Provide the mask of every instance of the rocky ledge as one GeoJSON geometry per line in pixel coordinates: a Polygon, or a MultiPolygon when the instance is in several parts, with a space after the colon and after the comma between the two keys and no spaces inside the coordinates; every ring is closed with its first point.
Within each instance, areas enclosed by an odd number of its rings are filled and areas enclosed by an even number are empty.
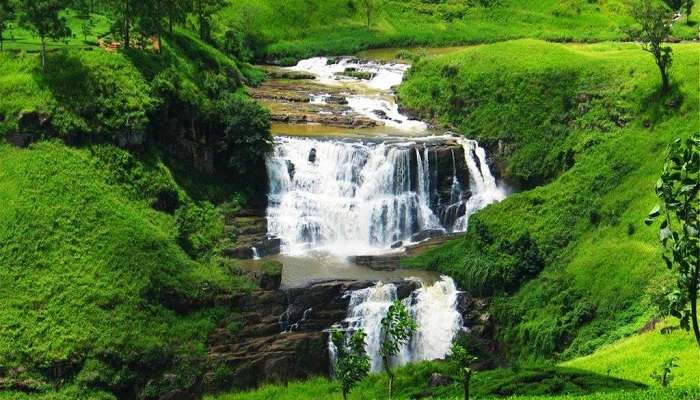
{"type": "MultiPolygon", "coordinates": [[[[225,386],[240,388],[255,387],[267,382],[282,382],[330,373],[330,356],[328,350],[328,328],[345,319],[349,298],[346,293],[371,286],[373,281],[349,281],[335,280],[315,283],[303,288],[259,291],[245,295],[233,301],[232,308],[237,312],[223,320],[209,339],[208,352],[210,371],[206,380],[219,389],[225,386]]],[[[398,297],[405,298],[419,286],[416,282],[396,281],[398,297]]]]}
{"type": "Polygon", "coordinates": [[[252,259],[256,257],[262,257],[280,254],[281,239],[267,233],[267,219],[265,215],[265,209],[243,210],[225,216],[225,230],[227,235],[234,236],[236,240],[234,245],[221,251],[225,256],[238,259],[252,259]]]}
{"type": "Polygon", "coordinates": [[[267,81],[259,87],[250,89],[251,95],[265,105],[271,112],[271,119],[275,122],[299,124],[306,124],[311,123],[344,128],[368,128],[383,125],[383,123],[359,114],[351,109],[347,104],[346,96],[354,94],[350,88],[323,85],[316,83],[304,74],[280,71],[271,73],[271,77],[279,78],[267,81]],[[293,78],[286,75],[293,74],[293,78]],[[315,97],[316,101],[312,101],[315,97]]]}

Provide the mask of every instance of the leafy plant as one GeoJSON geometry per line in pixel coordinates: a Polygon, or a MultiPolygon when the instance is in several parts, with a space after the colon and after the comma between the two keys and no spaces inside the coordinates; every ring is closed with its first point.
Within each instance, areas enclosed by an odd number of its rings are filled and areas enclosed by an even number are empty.
{"type": "Polygon", "coordinates": [[[385,317],[381,320],[382,330],[382,341],[380,351],[384,368],[389,376],[389,399],[391,399],[395,377],[390,365],[390,358],[399,354],[401,346],[407,343],[417,328],[415,320],[410,315],[401,301],[397,299],[389,308],[385,317]]]}
{"type": "Polygon", "coordinates": [[[462,381],[464,393],[464,400],[468,400],[469,398],[470,382],[471,378],[474,373],[472,366],[477,360],[477,358],[461,345],[455,342],[452,347],[451,351],[450,360],[458,369],[462,381]]]}
{"type": "Polygon", "coordinates": [[[662,78],[662,90],[665,91],[669,88],[669,75],[668,71],[672,64],[672,49],[668,46],[662,46],[662,44],[671,33],[672,19],[672,13],[665,5],[648,0],[639,0],[630,4],[630,14],[638,25],[637,27],[627,29],[627,32],[631,39],[642,43],[643,50],[651,53],[654,57],[662,78]]]}
{"type": "Polygon", "coordinates": [[[673,379],[672,370],[678,367],[677,358],[673,357],[664,361],[659,367],[658,370],[653,372],[650,376],[656,381],[663,387],[668,387],[673,379]]]}
{"type": "Polygon", "coordinates": [[[680,320],[681,327],[689,331],[691,324],[697,343],[700,348],[700,329],[698,325],[697,305],[699,288],[700,270],[698,255],[700,248],[700,203],[697,195],[700,190],[700,135],[696,134],[684,142],[677,138],[669,147],[663,172],[656,184],[656,193],[662,203],[653,208],[645,222],[649,226],[660,218],[659,236],[665,251],[662,257],[667,267],[676,274],[676,290],[672,293],[671,314],[680,320]]]}
{"type": "Polygon", "coordinates": [[[331,332],[331,340],[336,349],[336,359],[333,368],[336,379],[341,382],[343,398],[346,399],[351,390],[368,375],[370,368],[370,361],[365,349],[365,341],[366,335],[364,330],[360,329],[348,336],[343,332],[335,328],[331,332]]]}

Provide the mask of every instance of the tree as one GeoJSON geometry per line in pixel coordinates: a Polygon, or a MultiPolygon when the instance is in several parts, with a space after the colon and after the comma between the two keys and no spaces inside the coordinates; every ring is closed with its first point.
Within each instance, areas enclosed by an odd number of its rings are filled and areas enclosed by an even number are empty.
{"type": "Polygon", "coordinates": [[[168,31],[171,35],[173,31],[173,25],[176,23],[182,23],[186,20],[187,14],[192,8],[192,4],[191,0],[163,0],[165,11],[168,21],[168,31]]]}
{"type": "Polygon", "coordinates": [[[91,35],[94,28],[94,21],[91,17],[87,17],[87,18],[83,23],[81,26],[81,30],[84,37],[84,41],[87,41],[87,37],[91,35]]]}
{"type": "Polygon", "coordinates": [[[123,41],[123,48],[129,48],[131,44],[130,39],[130,33],[134,17],[135,11],[139,4],[139,2],[135,0],[110,0],[111,8],[116,15],[117,19],[113,28],[116,31],[120,31],[123,41]]]}
{"type": "Polygon", "coordinates": [[[199,24],[200,39],[207,41],[210,40],[211,30],[211,18],[214,13],[222,8],[225,4],[224,0],[194,0],[193,7],[193,11],[197,16],[199,24]]]}
{"type": "Polygon", "coordinates": [[[471,365],[478,360],[461,345],[457,343],[454,343],[451,350],[450,359],[458,369],[462,381],[464,393],[464,400],[468,400],[469,398],[470,380],[474,372],[471,365]]]}
{"type": "Polygon", "coordinates": [[[385,317],[381,320],[382,330],[382,339],[380,351],[384,368],[388,375],[389,379],[389,399],[391,399],[395,377],[390,365],[390,358],[399,354],[401,345],[406,344],[416,330],[416,323],[410,315],[401,301],[397,299],[389,308],[385,317]]]}
{"type": "Polygon", "coordinates": [[[366,21],[366,28],[370,30],[372,17],[374,16],[375,11],[378,7],[378,0],[361,0],[361,5],[366,21]]]}
{"type": "Polygon", "coordinates": [[[665,360],[660,366],[657,371],[655,371],[649,376],[658,382],[664,388],[669,386],[673,378],[672,371],[675,368],[679,366],[676,362],[678,357],[672,357],[672,358],[665,360]]]}
{"type": "Polygon", "coordinates": [[[689,24],[690,24],[690,18],[689,20],[694,4],[694,0],[687,0],[685,1],[686,17],[686,23],[689,24]]]}
{"type": "Polygon", "coordinates": [[[365,341],[366,335],[363,329],[359,329],[349,336],[344,334],[344,332],[334,328],[331,332],[331,340],[336,349],[336,359],[333,368],[336,379],[340,381],[342,386],[343,398],[346,400],[347,396],[356,384],[363,380],[368,374],[370,370],[370,361],[365,349],[365,341]]]}
{"type": "Polygon", "coordinates": [[[164,27],[164,20],[166,15],[167,5],[166,0],[142,0],[139,6],[136,10],[136,20],[137,26],[141,34],[145,38],[155,36],[158,42],[158,51],[160,51],[162,44],[161,38],[164,27]]]}
{"type": "Polygon", "coordinates": [[[7,28],[14,15],[14,8],[13,3],[9,0],[0,0],[0,51],[4,50],[3,49],[4,43],[3,33],[7,28]]]}
{"type": "Polygon", "coordinates": [[[661,200],[661,204],[656,206],[644,222],[649,225],[660,219],[659,236],[664,250],[663,259],[667,267],[674,273],[676,280],[676,289],[671,294],[671,314],[680,320],[681,327],[688,330],[692,327],[698,346],[700,347],[700,329],[698,325],[698,313],[697,306],[699,291],[700,270],[698,254],[700,250],[700,201],[697,196],[700,189],[700,134],[696,134],[684,142],[677,138],[669,147],[663,171],[656,185],[656,194],[661,200]]]}
{"type": "Polygon", "coordinates": [[[661,45],[671,32],[672,16],[672,11],[662,3],[657,3],[652,0],[635,0],[630,6],[630,14],[634,19],[638,26],[627,29],[627,32],[631,39],[642,43],[642,48],[653,55],[662,77],[662,90],[665,91],[669,88],[669,76],[668,71],[672,64],[672,49],[668,46],[661,45]]]}
{"type": "Polygon", "coordinates": [[[20,22],[27,28],[40,37],[41,43],[41,56],[42,70],[46,72],[46,38],[58,39],[70,36],[71,32],[66,23],[65,18],[60,16],[60,12],[64,10],[67,5],[61,0],[22,0],[21,7],[22,14],[20,22]]]}

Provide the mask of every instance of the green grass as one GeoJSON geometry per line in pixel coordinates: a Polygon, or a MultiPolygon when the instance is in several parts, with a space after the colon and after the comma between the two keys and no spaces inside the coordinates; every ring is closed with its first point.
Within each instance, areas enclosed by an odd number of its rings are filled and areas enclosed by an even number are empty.
{"type": "MultiPolygon", "coordinates": [[[[220,38],[227,29],[233,28],[244,33],[248,43],[258,50],[257,57],[291,62],[295,59],[325,54],[349,54],[369,48],[422,46],[439,46],[493,42],[527,37],[564,42],[572,41],[585,42],[624,39],[621,27],[630,23],[623,1],[531,0],[525,1],[503,0],[484,7],[477,2],[457,2],[391,1],[383,2],[376,12],[371,29],[367,30],[359,2],[350,2],[346,0],[302,1],[245,0],[237,2],[223,9],[216,20],[220,38]]],[[[679,22],[673,30],[677,36],[689,39],[696,37],[696,29],[679,22]]],[[[695,9],[690,21],[697,21],[699,15],[695,9]]]]}
{"type": "Polygon", "coordinates": [[[39,387],[56,380],[75,379],[88,387],[107,387],[118,393],[130,393],[152,378],[157,385],[163,369],[175,371],[185,381],[199,373],[195,360],[205,357],[204,341],[224,309],[207,306],[215,297],[247,289],[251,285],[226,273],[215,265],[191,260],[177,244],[174,218],[130,197],[125,191],[107,183],[108,171],[96,167],[90,151],[71,149],[61,144],[44,142],[22,151],[3,145],[0,149],[0,217],[5,222],[0,230],[1,297],[0,334],[0,362],[6,369],[23,368],[18,378],[33,378],[39,387]],[[181,360],[191,360],[185,368],[181,360]]]}
{"type": "Polygon", "coordinates": [[[664,361],[676,357],[679,367],[673,370],[672,386],[700,386],[700,351],[691,333],[678,329],[676,324],[660,323],[657,329],[627,338],[608,346],[603,347],[591,355],[575,359],[561,364],[564,366],[639,382],[651,385],[656,383],[649,375],[656,372],[664,361]],[[671,328],[670,332],[666,333],[661,330],[665,328],[671,328]]]}
{"type": "Polygon", "coordinates": [[[661,170],[665,146],[676,137],[686,137],[698,131],[698,50],[694,44],[674,45],[675,62],[672,74],[676,86],[670,95],[658,96],[659,77],[651,58],[633,44],[563,45],[526,40],[473,47],[448,56],[427,59],[417,64],[400,90],[402,102],[419,113],[455,127],[466,135],[488,145],[508,180],[533,189],[517,193],[473,216],[466,237],[409,261],[410,265],[435,269],[453,276],[463,289],[490,297],[499,340],[507,354],[523,358],[559,357],[564,359],[589,353],[604,344],[635,332],[654,312],[646,302],[648,282],[663,271],[655,230],[643,226],[642,220],[655,201],[653,186],[661,170]]]}

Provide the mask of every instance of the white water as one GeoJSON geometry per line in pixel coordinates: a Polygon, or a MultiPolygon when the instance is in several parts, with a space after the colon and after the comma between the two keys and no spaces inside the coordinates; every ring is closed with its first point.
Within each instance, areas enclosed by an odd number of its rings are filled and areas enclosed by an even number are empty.
{"type": "MultiPolygon", "coordinates": [[[[440,280],[431,286],[419,288],[402,301],[417,324],[417,329],[408,344],[403,346],[399,355],[391,360],[392,366],[401,365],[411,362],[444,358],[448,354],[453,340],[462,328],[462,318],[457,310],[458,292],[452,279],[444,275],[440,280]]],[[[366,349],[371,361],[371,370],[374,372],[382,370],[382,361],[379,352],[382,336],[381,321],[390,306],[397,297],[395,285],[378,282],[375,286],[351,292],[347,317],[343,322],[343,328],[350,333],[362,328],[366,334],[366,349]]],[[[330,345],[331,357],[335,353],[330,345]]]]}
{"type": "MultiPolygon", "coordinates": [[[[291,70],[307,72],[315,75],[319,83],[327,85],[352,85],[358,88],[370,89],[361,94],[347,95],[348,106],[357,113],[371,119],[379,121],[388,126],[406,131],[421,132],[427,130],[427,125],[422,121],[412,120],[398,112],[398,106],[390,92],[392,88],[400,84],[406,71],[411,65],[395,63],[384,64],[368,61],[361,62],[356,59],[348,58],[340,58],[337,63],[328,64],[328,57],[317,57],[300,61],[296,66],[288,68],[291,70]],[[353,68],[357,71],[372,73],[372,79],[366,80],[340,75],[348,68],[353,68]]],[[[328,94],[323,93],[311,95],[311,104],[324,104],[328,94]]]]}
{"type": "Polygon", "coordinates": [[[488,167],[485,152],[473,141],[461,140],[470,177],[469,188],[472,194],[465,202],[454,170],[452,199],[450,209],[455,212],[463,207],[466,212],[455,221],[447,220],[448,225],[442,225],[432,206],[431,197],[435,195],[435,161],[431,161],[429,146],[455,138],[443,136],[399,142],[394,141],[368,142],[285,137],[276,138],[275,152],[267,160],[269,181],[268,232],[282,239],[284,253],[289,254],[303,254],[311,250],[321,250],[338,255],[374,254],[386,251],[397,241],[408,241],[413,234],[429,229],[442,229],[446,232],[464,231],[470,214],[504,197],[488,167]],[[422,151],[418,151],[418,145],[425,145],[422,151]]]}

